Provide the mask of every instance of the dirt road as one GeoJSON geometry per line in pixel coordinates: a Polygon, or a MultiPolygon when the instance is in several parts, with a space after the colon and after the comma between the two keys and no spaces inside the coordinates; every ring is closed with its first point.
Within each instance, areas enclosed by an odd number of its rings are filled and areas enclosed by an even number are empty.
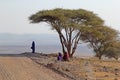
{"type": "Polygon", "coordinates": [[[49,69],[46,68],[37,64],[30,59],[26,57],[12,57],[6,56],[8,57],[0,56],[0,80],[69,80],[65,78],[58,74],[57,74],[49,69]]]}

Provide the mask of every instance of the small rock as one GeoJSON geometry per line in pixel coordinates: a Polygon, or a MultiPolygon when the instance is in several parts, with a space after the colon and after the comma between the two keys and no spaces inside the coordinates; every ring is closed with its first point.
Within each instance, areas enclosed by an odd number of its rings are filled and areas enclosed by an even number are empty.
{"type": "Polygon", "coordinates": [[[47,67],[53,67],[53,63],[49,63],[48,62],[47,67]]]}
{"type": "Polygon", "coordinates": [[[66,69],[64,70],[69,72],[70,70],[66,68],[66,69]]]}
{"type": "Polygon", "coordinates": [[[106,77],[110,77],[107,75],[103,76],[106,77]]]}

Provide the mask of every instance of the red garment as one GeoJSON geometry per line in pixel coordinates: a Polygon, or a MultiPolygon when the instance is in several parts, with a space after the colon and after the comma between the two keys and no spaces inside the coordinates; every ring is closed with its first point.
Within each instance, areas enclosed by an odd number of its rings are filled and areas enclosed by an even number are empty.
{"type": "Polygon", "coordinates": [[[69,58],[69,56],[67,52],[66,51],[63,57],[63,60],[67,61],[69,58]]]}

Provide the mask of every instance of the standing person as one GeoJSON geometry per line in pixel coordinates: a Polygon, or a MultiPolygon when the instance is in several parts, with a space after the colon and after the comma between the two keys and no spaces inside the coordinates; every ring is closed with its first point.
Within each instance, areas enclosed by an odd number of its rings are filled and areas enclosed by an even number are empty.
{"type": "Polygon", "coordinates": [[[33,40],[31,48],[32,49],[32,53],[35,53],[35,42],[33,40]]]}

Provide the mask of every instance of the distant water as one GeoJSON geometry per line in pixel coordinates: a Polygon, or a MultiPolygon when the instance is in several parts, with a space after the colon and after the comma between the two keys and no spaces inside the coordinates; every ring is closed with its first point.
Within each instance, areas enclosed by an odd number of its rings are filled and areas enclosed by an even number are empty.
{"type": "MultiPolygon", "coordinates": [[[[8,45],[10,46],[0,46],[0,54],[18,54],[26,52],[31,52],[31,51],[30,47],[32,46],[15,46],[17,45],[12,46],[8,45]]],[[[36,46],[36,52],[42,53],[40,52],[44,53],[48,53],[46,54],[51,53],[63,52],[61,50],[61,46],[55,45],[43,45],[39,46],[36,46]]],[[[84,46],[79,46],[77,50],[76,49],[76,54],[82,55],[85,56],[93,55],[92,52],[93,54],[92,50],[88,49],[84,46]]]]}
{"type": "MultiPolygon", "coordinates": [[[[0,54],[17,54],[27,52],[31,52],[31,48],[30,47],[32,46],[18,46],[14,45],[16,46],[0,46],[0,54]]],[[[48,53],[49,51],[49,53],[53,52],[60,51],[59,46],[47,46],[43,45],[45,46],[36,46],[36,52],[41,52],[48,53]]]]}

